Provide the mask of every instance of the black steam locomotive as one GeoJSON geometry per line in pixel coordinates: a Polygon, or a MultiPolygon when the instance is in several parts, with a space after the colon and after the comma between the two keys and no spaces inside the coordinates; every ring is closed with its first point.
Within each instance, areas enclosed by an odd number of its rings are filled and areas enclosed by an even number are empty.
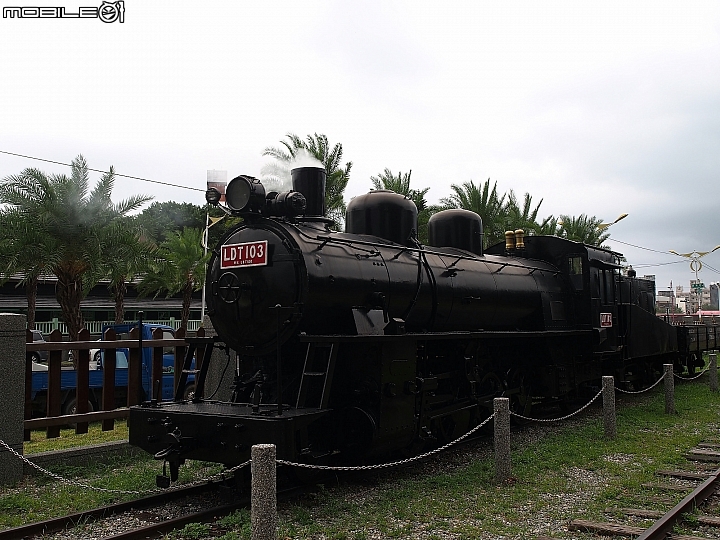
{"type": "MultiPolygon", "coordinates": [[[[534,402],[560,400],[597,385],[602,375],[614,375],[619,385],[639,388],[655,380],[665,362],[691,371],[701,364],[701,351],[716,348],[716,326],[676,327],[656,317],[654,282],[622,275],[617,253],[555,237],[525,236],[521,230],[506,232],[506,241],[483,251],[481,219],[469,210],[446,210],[433,215],[429,223],[429,246],[420,245],[416,238],[417,210],[412,201],[394,192],[379,190],[352,199],[347,209],[346,232],[335,232],[324,214],[325,170],[306,167],[292,170],[293,192],[266,193],[262,184],[252,177],[238,176],[227,186],[225,211],[244,220],[225,235],[213,253],[207,273],[208,312],[221,341],[239,354],[234,389],[230,403],[202,398],[207,361],[198,377],[198,391],[192,400],[151,401],[130,410],[130,442],[169,462],[174,478],[179,464],[186,458],[236,465],[248,460],[252,444],[275,443],[279,459],[309,463],[358,463],[398,452],[409,454],[456,439],[488,416],[494,397],[509,396],[512,410],[528,415],[534,402]]],[[[221,194],[210,189],[207,200],[217,205],[221,194]]]]}

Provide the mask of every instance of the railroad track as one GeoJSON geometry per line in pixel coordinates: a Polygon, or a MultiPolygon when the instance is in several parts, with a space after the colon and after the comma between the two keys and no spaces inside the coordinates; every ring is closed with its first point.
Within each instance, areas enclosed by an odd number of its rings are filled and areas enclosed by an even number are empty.
{"type": "MultiPolygon", "coordinates": [[[[153,538],[181,528],[189,523],[211,522],[242,508],[250,508],[250,498],[235,494],[232,502],[228,503],[226,496],[223,504],[213,504],[202,510],[185,512],[180,515],[170,517],[155,510],[163,505],[187,497],[197,496],[219,489],[226,481],[209,481],[202,484],[186,488],[177,488],[130,501],[119,503],[26,525],[0,531],[0,540],[23,538],[44,537],[55,533],[66,532],[80,524],[87,526],[91,524],[112,518],[118,525],[112,534],[98,533],[93,537],[119,540],[120,539],[153,538]],[[138,526],[122,531],[120,524],[123,520],[127,523],[135,522],[138,526]],[[125,519],[124,514],[128,515],[130,519],[125,519]]],[[[487,432],[480,432],[458,443],[456,447],[462,447],[479,441],[492,439],[487,432]]],[[[555,406],[540,407],[537,416],[541,418],[551,418],[559,414],[555,406]]],[[[302,490],[302,486],[292,486],[278,491],[278,499],[292,495],[302,490]]],[[[320,482],[320,477],[314,477],[314,483],[320,482]]],[[[122,528],[127,526],[124,522],[122,528]]]]}
{"type": "MultiPolygon", "coordinates": [[[[656,520],[650,527],[645,528],[617,523],[591,521],[579,519],[573,520],[568,526],[568,530],[615,536],[631,536],[639,540],[664,540],[669,537],[675,540],[710,540],[700,537],[672,533],[674,526],[683,521],[686,515],[705,505],[720,487],[720,468],[710,472],[702,473],[690,471],[657,471],[658,475],[689,481],[702,482],[666,513],[652,510],[625,508],[608,508],[605,513],[616,514],[656,520]]],[[[720,443],[702,443],[685,455],[689,461],[720,462],[720,443]]],[[[704,526],[720,527],[720,517],[714,516],[701,515],[693,517],[693,521],[704,526]]],[[[645,484],[643,487],[676,491],[687,491],[690,487],[681,485],[659,483],[661,484],[645,484]]]]}
{"type": "Polygon", "coordinates": [[[58,532],[81,523],[89,523],[134,510],[139,510],[151,508],[187,497],[198,496],[219,488],[224,481],[215,481],[189,487],[181,487],[129,501],[118,503],[43,521],[29,524],[0,531],[0,540],[8,540],[49,534],[58,532]]]}
{"type": "MultiPolygon", "coordinates": [[[[206,523],[215,521],[240,509],[250,510],[250,492],[242,493],[227,486],[226,480],[218,480],[188,487],[173,489],[141,498],[0,531],[0,540],[8,540],[38,538],[48,539],[53,534],[60,534],[64,538],[71,529],[79,525],[87,527],[88,531],[78,532],[79,536],[110,540],[128,540],[158,538],[174,530],[180,529],[190,523],[206,523]],[[226,492],[217,498],[217,504],[204,504],[192,499],[209,495],[222,489],[226,492]],[[183,505],[183,499],[191,499],[191,504],[184,506],[207,506],[199,510],[179,510],[183,505]],[[168,512],[163,507],[171,503],[176,503],[168,516],[168,512]],[[109,520],[113,523],[103,525],[103,521],[109,520]],[[128,528],[128,523],[138,524],[128,528]]],[[[291,484],[277,490],[278,502],[298,494],[309,488],[305,485],[291,484]]],[[[318,476],[319,481],[325,479],[327,475],[318,476]]]]}

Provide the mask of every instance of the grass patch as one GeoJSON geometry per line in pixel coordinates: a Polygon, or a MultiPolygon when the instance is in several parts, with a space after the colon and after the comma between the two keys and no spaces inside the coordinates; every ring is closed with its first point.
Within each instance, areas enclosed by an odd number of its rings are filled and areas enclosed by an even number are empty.
{"type": "MultiPolygon", "coordinates": [[[[709,392],[706,377],[694,382],[675,381],[676,414],[665,415],[662,385],[643,396],[618,395],[617,437],[613,440],[605,439],[600,407],[592,407],[579,418],[553,425],[550,430],[531,425],[512,435],[512,484],[498,486],[493,483],[494,467],[491,442],[478,442],[461,453],[451,450],[412,467],[341,478],[336,486],[319,486],[315,492],[279,506],[279,538],[369,539],[374,538],[447,538],[470,539],[555,537],[592,539],[594,535],[566,531],[566,521],[577,518],[605,521],[615,518],[604,513],[606,507],[651,507],[643,483],[657,481],[656,470],[691,467],[682,456],[701,441],[718,441],[720,395],[709,392]]],[[[0,491],[0,529],[134,497],[130,495],[104,494],[43,478],[26,478],[20,485],[0,491]]],[[[112,489],[151,490],[160,465],[149,457],[136,457],[90,468],[57,468],[53,470],[93,485],[112,489]]],[[[225,540],[250,538],[250,513],[239,511],[213,525],[212,534],[225,540]]],[[[180,472],[183,483],[212,474],[219,467],[199,462],[189,462],[180,472]]],[[[173,539],[203,538],[208,530],[201,526],[172,534],[173,539]]],[[[669,504],[656,503],[656,510],[666,510],[684,495],[664,492],[669,504]]]]}
{"type": "MultiPolygon", "coordinates": [[[[512,456],[513,485],[496,486],[493,481],[494,467],[491,454],[455,468],[443,466],[444,472],[426,476],[421,465],[411,471],[399,471],[382,475],[375,486],[358,498],[358,486],[338,486],[280,509],[280,537],[366,538],[371,537],[404,538],[530,538],[545,535],[561,538],[583,537],[564,528],[568,520],[578,518],[606,521],[605,507],[635,506],[648,498],[648,492],[642,488],[642,483],[654,481],[655,470],[688,467],[682,455],[701,441],[716,438],[720,397],[710,392],[705,383],[676,383],[676,415],[664,415],[664,395],[661,388],[641,397],[618,397],[617,439],[608,440],[604,437],[602,419],[597,408],[578,421],[562,424],[530,444],[514,441],[512,456]]],[[[669,494],[675,504],[683,495],[669,494]]]]}
{"type": "Polygon", "coordinates": [[[115,421],[115,429],[110,431],[102,431],[102,422],[90,423],[87,434],[76,434],[74,429],[61,429],[59,438],[46,439],[46,430],[37,430],[31,431],[31,440],[24,443],[24,453],[25,455],[49,451],[60,450],[109,442],[128,440],[128,434],[127,421],[124,419],[115,421]]]}
{"type": "MultiPolygon", "coordinates": [[[[94,508],[120,501],[132,500],[155,491],[155,477],[159,472],[161,465],[150,456],[123,456],[104,464],[98,464],[85,467],[51,466],[47,468],[52,472],[82,485],[61,482],[47,476],[25,477],[18,485],[0,488],[0,530],[94,508]],[[102,488],[106,490],[136,492],[141,493],[121,493],[96,490],[91,488],[102,488]]],[[[211,476],[221,470],[218,465],[197,461],[189,461],[180,471],[179,483],[183,484],[211,476]]]]}

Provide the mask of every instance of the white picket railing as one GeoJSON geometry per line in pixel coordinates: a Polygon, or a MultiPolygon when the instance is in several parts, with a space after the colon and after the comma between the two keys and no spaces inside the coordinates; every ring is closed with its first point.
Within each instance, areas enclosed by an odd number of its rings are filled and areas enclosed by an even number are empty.
{"type": "MultiPolygon", "coordinates": [[[[35,328],[46,335],[52,332],[53,330],[58,329],[64,334],[68,334],[67,325],[58,319],[53,319],[52,321],[38,322],[35,323],[35,328]]],[[[114,324],[114,321],[85,321],[85,327],[94,335],[101,335],[103,325],[114,324]]],[[[180,326],[180,320],[172,318],[168,320],[144,320],[143,322],[147,324],[161,324],[169,326],[177,330],[180,326]]],[[[187,331],[196,331],[201,325],[201,320],[189,320],[187,331]]],[[[125,321],[128,323],[134,321],[125,321]]]]}

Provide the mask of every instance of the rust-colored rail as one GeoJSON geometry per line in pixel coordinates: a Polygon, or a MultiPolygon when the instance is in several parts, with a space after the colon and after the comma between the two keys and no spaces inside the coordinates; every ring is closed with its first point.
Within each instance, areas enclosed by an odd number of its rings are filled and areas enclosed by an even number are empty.
{"type": "Polygon", "coordinates": [[[720,469],[717,469],[712,475],[657,521],[635,540],[664,540],[668,534],[672,531],[674,524],[682,518],[682,514],[692,511],[706,500],[717,490],[720,485],[720,469]]]}
{"type": "Polygon", "coordinates": [[[220,482],[209,482],[204,484],[170,490],[125,502],[110,505],[43,521],[29,524],[0,531],[0,540],[7,540],[25,538],[30,536],[54,533],[77,524],[102,519],[129,510],[147,508],[160,505],[165,502],[201,493],[217,488],[220,482]]]}

